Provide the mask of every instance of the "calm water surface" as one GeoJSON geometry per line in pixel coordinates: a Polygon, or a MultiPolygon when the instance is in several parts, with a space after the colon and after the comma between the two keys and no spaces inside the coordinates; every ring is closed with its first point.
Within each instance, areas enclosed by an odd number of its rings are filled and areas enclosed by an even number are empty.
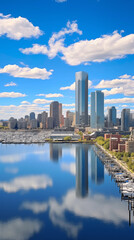
{"type": "Polygon", "coordinates": [[[133,239],[134,235],[133,212],[129,210],[127,201],[121,201],[121,196],[117,186],[93,150],[93,146],[86,144],[54,144],[32,145],[4,145],[0,144],[0,240],[44,240],[79,239],[83,240],[96,239],[133,239]],[[130,213],[131,215],[131,227],[130,224],[130,213]]]}

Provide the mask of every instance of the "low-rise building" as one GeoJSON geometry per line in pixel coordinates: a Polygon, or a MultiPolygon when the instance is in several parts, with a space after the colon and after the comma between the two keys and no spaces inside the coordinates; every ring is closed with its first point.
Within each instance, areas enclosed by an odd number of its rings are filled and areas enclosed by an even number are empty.
{"type": "Polygon", "coordinates": [[[75,134],[74,132],[63,131],[57,132],[59,131],[56,131],[52,132],[50,137],[51,139],[60,141],[64,140],[65,137],[71,137],[71,139],[75,141],[76,139],[76,141],[80,139],[80,135],[79,134],[75,134]]]}
{"type": "Polygon", "coordinates": [[[118,133],[114,134],[110,133],[106,133],[105,135],[104,133],[104,138],[105,142],[107,139],[114,138],[119,138],[117,139],[121,138],[121,135],[118,133]]]}
{"type": "Polygon", "coordinates": [[[109,149],[110,151],[117,150],[118,150],[118,144],[120,143],[120,139],[118,138],[114,138],[116,137],[112,138],[114,137],[110,138],[109,149]]]}
{"type": "Polygon", "coordinates": [[[126,140],[125,147],[125,152],[129,152],[130,153],[134,152],[134,140],[128,140],[127,142],[126,140]]]}
{"type": "Polygon", "coordinates": [[[119,143],[118,146],[118,152],[125,152],[125,144],[119,143]]]}
{"type": "Polygon", "coordinates": [[[91,138],[90,134],[83,134],[83,140],[90,140],[91,138]]]}

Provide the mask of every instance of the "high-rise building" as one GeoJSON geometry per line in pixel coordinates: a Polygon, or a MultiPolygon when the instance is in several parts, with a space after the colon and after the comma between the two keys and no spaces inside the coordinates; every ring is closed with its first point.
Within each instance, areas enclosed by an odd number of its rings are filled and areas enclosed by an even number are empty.
{"type": "Polygon", "coordinates": [[[130,122],[130,109],[122,109],[121,116],[121,130],[124,131],[128,131],[129,130],[130,122]]]}
{"type": "Polygon", "coordinates": [[[46,127],[47,120],[48,116],[48,114],[45,110],[42,114],[42,121],[41,119],[42,124],[42,128],[45,129],[46,127]]]}
{"type": "Polygon", "coordinates": [[[112,107],[109,107],[108,110],[108,127],[112,127],[116,125],[116,109],[113,105],[112,107]]]}
{"type": "Polygon", "coordinates": [[[26,129],[27,127],[27,121],[25,119],[21,118],[22,119],[18,119],[17,124],[17,128],[20,129],[26,129]]]}
{"type": "Polygon", "coordinates": [[[36,119],[32,119],[31,121],[30,119],[30,129],[36,129],[38,125],[37,122],[37,120],[36,119]]]}
{"type": "Polygon", "coordinates": [[[36,119],[35,118],[35,114],[36,113],[32,112],[30,114],[30,120],[36,119]]]}
{"type": "Polygon", "coordinates": [[[91,114],[90,118],[91,128],[100,129],[104,128],[104,93],[100,91],[96,91],[91,93],[91,114]]]}
{"type": "Polygon", "coordinates": [[[133,127],[134,127],[134,113],[130,113],[130,126],[133,127]]]}
{"type": "Polygon", "coordinates": [[[59,121],[61,127],[63,122],[62,119],[62,103],[59,103],[59,121]]]}
{"type": "Polygon", "coordinates": [[[53,118],[52,117],[48,117],[47,120],[47,126],[46,124],[47,129],[53,129],[53,118]]]}
{"type": "Polygon", "coordinates": [[[70,122],[69,118],[65,118],[64,121],[64,127],[68,128],[68,127],[72,126],[70,124],[70,122]]]}
{"type": "Polygon", "coordinates": [[[74,112],[72,112],[68,110],[66,113],[66,118],[70,119],[69,120],[69,125],[71,126],[73,122],[74,116],[74,112]]]}
{"type": "Polygon", "coordinates": [[[40,124],[42,120],[42,114],[40,114],[42,113],[38,114],[37,119],[40,124]]]}
{"type": "Polygon", "coordinates": [[[17,127],[17,119],[14,119],[12,116],[9,120],[8,127],[11,129],[16,129],[17,127]]]}
{"type": "Polygon", "coordinates": [[[82,72],[76,72],[75,77],[75,105],[76,121],[76,125],[88,125],[88,74],[86,72],[80,71],[82,72]]]}
{"type": "Polygon", "coordinates": [[[86,145],[84,145],[80,147],[78,146],[76,146],[76,196],[79,197],[86,197],[88,194],[88,146],[86,145]]]}
{"type": "Polygon", "coordinates": [[[59,102],[57,101],[55,101],[51,103],[50,106],[50,117],[54,118],[53,119],[53,127],[56,128],[54,127],[59,127],[59,102]]]}

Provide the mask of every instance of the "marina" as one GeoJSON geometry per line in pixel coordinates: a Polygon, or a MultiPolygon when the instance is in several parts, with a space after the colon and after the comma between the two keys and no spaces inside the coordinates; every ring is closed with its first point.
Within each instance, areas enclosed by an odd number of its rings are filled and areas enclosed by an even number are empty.
{"type": "Polygon", "coordinates": [[[112,158],[105,153],[102,149],[94,146],[94,150],[97,155],[101,161],[104,165],[106,169],[111,177],[112,180],[113,178],[118,187],[121,194],[121,200],[126,201],[128,202],[129,218],[129,225],[131,225],[131,213],[132,211],[134,216],[134,179],[131,174],[126,170],[120,166],[114,158],[114,157],[112,158]]]}

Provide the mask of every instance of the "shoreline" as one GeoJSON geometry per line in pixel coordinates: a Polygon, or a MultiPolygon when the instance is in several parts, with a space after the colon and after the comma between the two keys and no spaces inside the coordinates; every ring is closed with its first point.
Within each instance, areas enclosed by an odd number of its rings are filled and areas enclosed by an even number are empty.
{"type": "Polygon", "coordinates": [[[113,160],[124,170],[130,175],[131,175],[131,176],[134,181],[134,173],[126,166],[125,165],[121,160],[119,160],[114,156],[113,156],[105,149],[100,145],[97,143],[94,144],[100,149],[113,160]]]}

